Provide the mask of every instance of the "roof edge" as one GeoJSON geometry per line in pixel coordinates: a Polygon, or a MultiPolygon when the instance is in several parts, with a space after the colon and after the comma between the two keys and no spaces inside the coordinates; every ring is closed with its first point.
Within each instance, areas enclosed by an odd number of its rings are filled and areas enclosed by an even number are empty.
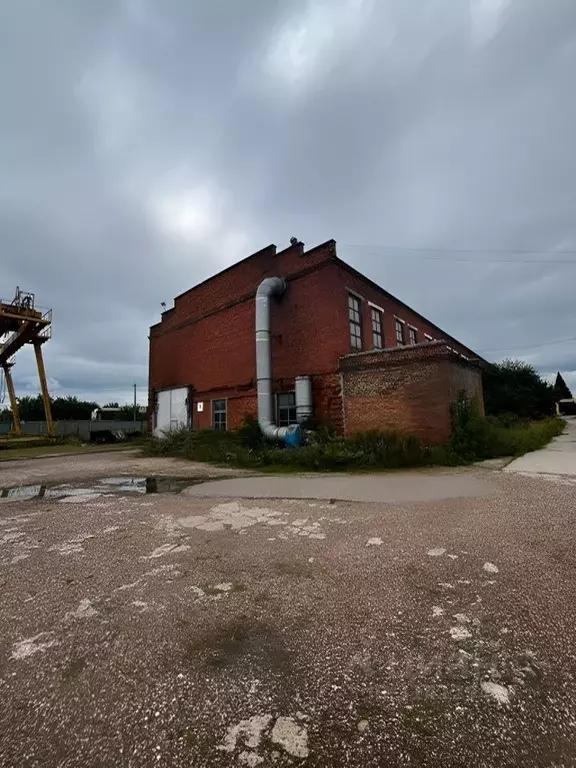
{"type": "Polygon", "coordinates": [[[456,343],[463,347],[470,353],[472,358],[479,360],[486,365],[489,362],[483,358],[473,350],[455,337],[447,333],[434,323],[400,299],[385,289],[373,280],[365,275],[345,261],[336,255],[335,262],[340,266],[349,272],[365,281],[392,300],[407,309],[420,319],[429,325],[441,334],[443,339],[456,343]]]}
{"type": "Polygon", "coordinates": [[[273,250],[273,255],[276,255],[277,248],[276,244],[269,244],[269,245],[232,264],[189,288],[189,289],[174,297],[174,302],[212,280],[228,272],[238,266],[265,253],[265,252],[273,250]]]}

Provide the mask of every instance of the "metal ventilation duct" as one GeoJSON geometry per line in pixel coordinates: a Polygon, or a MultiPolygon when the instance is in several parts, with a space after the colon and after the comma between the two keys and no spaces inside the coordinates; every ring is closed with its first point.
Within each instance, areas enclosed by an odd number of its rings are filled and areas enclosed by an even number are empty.
{"type": "Polygon", "coordinates": [[[286,289],[286,283],[284,279],[279,277],[271,277],[263,280],[257,289],[255,313],[256,345],[256,364],[258,408],[258,419],[261,430],[265,437],[271,440],[279,440],[296,445],[301,442],[301,433],[298,425],[292,425],[288,427],[278,427],[274,421],[273,414],[271,343],[270,316],[270,305],[272,296],[281,297],[286,289]]]}

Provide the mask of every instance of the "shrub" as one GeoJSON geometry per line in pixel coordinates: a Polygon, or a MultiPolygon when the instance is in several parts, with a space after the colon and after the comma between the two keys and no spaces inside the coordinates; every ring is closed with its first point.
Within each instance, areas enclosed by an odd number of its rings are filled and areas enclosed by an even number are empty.
{"type": "Polygon", "coordinates": [[[144,438],[143,431],[135,429],[125,430],[124,439],[127,441],[139,441],[144,438]]]}
{"type": "Polygon", "coordinates": [[[393,432],[370,432],[348,440],[328,436],[326,432],[298,449],[268,443],[255,433],[254,425],[247,422],[236,432],[215,432],[210,430],[194,432],[183,429],[167,431],[162,438],[149,440],[146,445],[146,452],[152,455],[167,455],[184,457],[192,460],[234,465],[244,467],[259,467],[282,466],[295,469],[336,470],[378,468],[394,468],[425,465],[430,462],[430,449],[414,436],[406,436],[393,432]]]}
{"type": "Polygon", "coordinates": [[[462,392],[453,405],[453,436],[448,447],[448,453],[465,463],[484,459],[508,456],[517,456],[543,447],[554,437],[563,432],[564,422],[556,417],[535,421],[520,420],[516,415],[508,413],[499,418],[483,419],[476,401],[469,401],[462,392]]]}
{"type": "Polygon", "coordinates": [[[254,419],[246,418],[241,428],[234,432],[217,432],[210,430],[195,432],[184,429],[167,431],[162,439],[149,440],[145,446],[148,454],[178,456],[196,461],[249,468],[285,468],[289,470],[341,471],[352,470],[408,468],[435,464],[453,466],[489,458],[519,455],[542,447],[563,429],[563,420],[551,418],[536,422],[521,421],[515,416],[507,416],[502,419],[484,419],[476,403],[467,399],[462,392],[453,405],[454,436],[447,445],[430,447],[416,437],[391,431],[371,431],[346,439],[337,437],[327,429],[313,433],[308,443],[298,449],[270,443],[263,438],[254,419]]]}
{"type": "Polygon", "coordinates": [[[430,448],[424,445],[420,439],[412,435],[405,435],[392,431],[381,431],[373,430],[355,436],[350,442],[360,453],[362,463],[366,466],[381,466],[393,468],[424,465],[430,461],[430,448]]]}
{"type": "Polygon", "coordinates": [[[185,428],[167,430],[161,438],[149,439],[143,448],[148,455],[164,456],[175,456],[197,461],[219,464],[234,464],[240,466],[256,466],[258,462],[251,458],[252,450],[243,446],[238,432],[232,432],[205,430],[193,432],[185,428]]]}
{"type": "Polygon", "coordinates": [[[490,423],[482,417],[479,406],[476,401],[468,399],[465,393],[461,391],[452,407],[453,434],[449,447],[450,451],[464,463],[486,458],[493,455],[494,437],[490,423]]]}
{"type": "Polygon", "coordinates": [[[245,414],[242,426],[239,428],[237,433],[242,444],[246,447],[252,449],[258,449],[264,446],[265,440],[256,417],[251,414],[245,414]]]}
{"type": "Polygon", "coordinates": [[[542,419],[553,415],[555,411],[556,394],[553,386],[540,377],[534,367],[520,360],[507,360],[499,364],[493,364],[484,372],[483,381],[485,406],[487,414],[495,416],[512,413],[523,419],[542,419]]]}

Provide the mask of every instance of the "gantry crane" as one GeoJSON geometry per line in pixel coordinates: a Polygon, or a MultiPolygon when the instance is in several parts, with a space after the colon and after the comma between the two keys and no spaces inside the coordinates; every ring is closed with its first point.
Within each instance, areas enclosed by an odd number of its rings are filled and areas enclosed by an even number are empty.
{"type": "Polygon", "coordinates": [[[16,353],[27,344],[32,344],[34,347],[48,432],[53,437],[55,433],[55,426],[52,418],[51,407],[42,352],[42,345],[51,338],[52,309],[43,313],[35,308],[35,294],[22,291],[17,286],[15,298],[8,304],[0,300],[0,367],[4,374],[12,412],[13,430],[18,436],[22,434],[18,402],[16,396],[11,371],[16,353]]]}

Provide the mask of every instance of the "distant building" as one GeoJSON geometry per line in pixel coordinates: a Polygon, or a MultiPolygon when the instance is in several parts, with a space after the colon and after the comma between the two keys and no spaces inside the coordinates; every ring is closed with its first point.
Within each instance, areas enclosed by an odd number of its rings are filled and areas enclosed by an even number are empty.
{"type": "Polygon", "coordinates": [[[306,252],[302,243],[294,241],[280,253],[272,244],[176,297],[174,307],[163,312],[161,322],[150,328],[150,360],[149,391],[151,427],[156,434],[171,427],[233,429],[240,426],[246,413],[257,415],[257,394],[255,320],[255,294],[263,279],[277,276],[285,280],[285,292],[270,299],[270,335],[272,374],[273,418],[279,426],[289,425],[309,414],[309,403],[297,411],[296,390],[312,395],[312,415],[319,420],[333,423],[342,435],[373,429],[394,429],[418,435],[431,442],[447,440],[451,433],[451,405],[462,390],[482,404],[481,359],[471,350],[339,258],[333,239],[306,252]]]}
{"type": "Polygon", "coordinates": [[[576,400],[573,398],[564,398],[557,401],[556,406],[556,412],[558,416],[571,416],[576,415],[576,400]]]}
{"type": "Polygon", "coordinates": [[[91,420],[109,420],[118,418],[118,415],[123,409],[117,406],[106,406],[102,407],[98,407],[92,411],[91,416],[91,420]]]}

